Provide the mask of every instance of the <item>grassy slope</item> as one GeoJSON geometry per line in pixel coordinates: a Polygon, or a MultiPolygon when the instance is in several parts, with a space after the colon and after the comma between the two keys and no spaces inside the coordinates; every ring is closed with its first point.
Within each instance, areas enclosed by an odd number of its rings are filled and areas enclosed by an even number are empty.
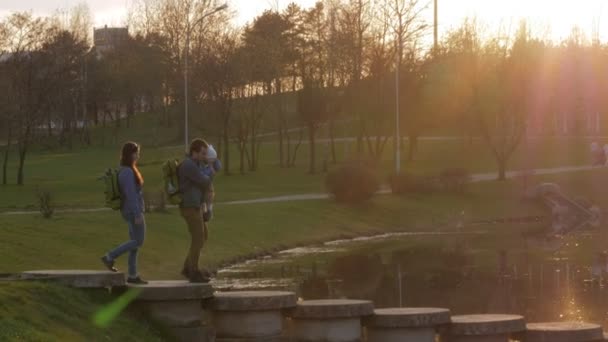
{"type": "Polygon", "coordinates": [[[108,293],[99,293],[93,294],[56,285],[37,282],[0,282],[0,341],[7,341],[151,341],[161,341],[159,331],[149,324],[135,313],[124,313],[106,329],[97,327],[92,321],[92,317],[96,311],[113,299],[108,293]]]}
{"type": "MultiPolygon", "coordinates": [[[[492,188],[496,193],[487,195],[488,188],[475,184],[467,196],[440,195],[416,196],[403,198],[392,196],[379,196],[365,206],[351,207],[327,201],[306,201],[249,205],[217,206],[216,218],[211,225],[210,240],[203,260],[214,265],[237,256],[252,254],[283,246],[290,246],[302,242],[313,242],[342,236],[390,230],[414,230],[452,220],[457,214],[464,210],[468,217],[485,218],[499,217],[511,213],[536,212],[536,208],[514,201],[511,187],[507,184],[493,184],[492,188]],[[486,196],[492,196],[492,201],[487,201],[486,196]]],[[[0,271],[11,272],[25,269],[58,267],[65,268],[95,268],[99,266],[98,256],[125,238],[126,229],[118,214],[113,212],[104,212],[89,214],[64,214],[47,221],[38,216],[0,216],[0,247],[6,257],[0,258],[0,271]]],[[[182,219],[174,210],[166,214],[151,214],[147,216],[148,234],[141,256],[142,274],[153,277],[178,277],[178,267],[185,254],[189,238],[182,219]]]]}
{"type": "MultiPolygon", "coordinates": [[[[82,207],[100,207],[103,202],[103,190],[101,182],[96,180],[106,167],[115,166],[118,147],[111,148],[94,148],[72,152],[58,153],[33,153],[28,157],[26,165],[26,186],[11,185],[0,188],[0,211],[18,208],[33,208],[36,203],[35,194],[37,187],[52,191],[57,206],[82,207]]],[[[323,191],[323,174],[307,175],[308,145],[303,145],[299,153],[299,162],[296,168],[282,169],[277,166],[276,157],[276,145],[262,145],[260,163],[258,172],[242,175],[227,176],[221,175],[216,179],[218,201],[323,191]]],[[[495,170],[494,161],[482,141],[477,141],[471,146],[461,141],[421,141],[417,160],[405,165],[405,169],[415,172],[437,174],[444,167],[465,167],[474,172],[490,172],[495,170]]],[[[521,148],[510,164],[510,168],[515,169],[525,167],[553,167],[567,165],[579,165],[587,163],[587,140],[547,140],[545,141],[534,141],[526,148],[521,148]]],[[[146,179],[146,192],[157,193],[161,187],[161,177],[160,164],[168,158],[181,157],[181,147],[167,148],[150,148],[144,145],[142,155],[142,171],[146,179]]],[[[389,147],[377,168],[383,177],[392,170],[391,152],[389,147]]],[[[9,179],[14,182],[17,161],[13,158],[9,166],[9,179]]],[[[338,147],[339,160],[344,160],[345,149],[342,142],[338,147]]],[[[232,168],[234,172],[238,166],[237,155],[233,153],[232,168]]],[[[353,153],[354,143],[349,149],[353,153]]]]}
{"type": "MultiPolygon", "coordinates": [[[[370,203],[357,207],[344,206],[328,201],[309,201],[248,205],[218,206],[216,219],[211,224],[210,240],[203,259],[207,264],[215,265],[238,256],[249,255],[306,242],[313,242],[332,238],[395,230],[417,230],[449,224],[445,229],[452,229],[459,214],[464,211],[466,221],[544,213],[540,208],[520,200],[520,190],[516,182],[474,184],[466,196],[436,194],[423,196],[378,196],[370,203]]],[[[118,214],[111,212],[90,214],[65,214],[46,221],[38,216],[0,216],[0,250],[4,251],[0,266],[1,272],[17,272],[25,269],[48,268],[99,268],[98,256],[126,238],[126,229],[118,214]]],[[[143,275],[153,278],[178,278],[179,267],[186,252],[189,238],[182,220],[175,211],[164,214],[151,214],[147,216],[148,234],[140,259],[143,275]]],[[[604,208],[608,207],[608,200],[597,185],[603,182],[605,169],[584,172],[538,177],[536,181],[557,181],[565,184],[565,189],[570,193],[587,197],[604,208]]],[[[120,260],[119,266],[123,268],[125,260],[120,260]]]]}

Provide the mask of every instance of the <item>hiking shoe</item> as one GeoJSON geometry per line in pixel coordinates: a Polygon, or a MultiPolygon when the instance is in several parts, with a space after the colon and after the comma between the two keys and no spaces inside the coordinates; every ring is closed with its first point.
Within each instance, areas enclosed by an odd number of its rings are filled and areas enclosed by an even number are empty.
{"type": "Polygon", "coordinates": [[[203,268],[202,268],[201,267],[200,272],[203,276],[203,277],[210,278],[212,277],[211,271],[210,273],[207,269],[203,268]]]}
{"type": "Polygon", "coordinates": [[[114,267],[115,262],[114,261],[109,259],[107,256],[104,256],[100,258],[102,262],[106,267],[109,271],[114,272],[118,272],[118,268],[114,267]]]}
{"type": "Polygon", "coordinates": [[[200,272],[198,272],[190,276],[188,280],[192,283],[209,283],[210,279],[210,278],[204,275],[200,272]]]}
{"type": "Polygon", "coordinates": [[[138,276],[138,277],[133,278],[129,277],[127,280],[127,283],[131,284],[142,285],[149,284],[147,283],[149,282],[145,281],[138,276]]]}
{"type": "Polygon", "coordinates": [[[182,269],[181,274],[184,278],[189,279],[190,277],[190,273],[187,269],[183,268],[185,269],[182,269]]]}

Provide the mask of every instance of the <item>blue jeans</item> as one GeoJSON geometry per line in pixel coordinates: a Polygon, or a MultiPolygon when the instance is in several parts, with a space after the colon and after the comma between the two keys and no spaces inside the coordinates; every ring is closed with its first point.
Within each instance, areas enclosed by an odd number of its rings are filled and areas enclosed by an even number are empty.
{"type": "Polygon", "coordinates": [[[114,260],[127,252],[129,253],[128,260],[128,275],[130,278],[134,278],[138,276],[137,267],[137,260],[138,250],[143,244],[145,236],[145,221],[141,224],[136,224],[134,215],[123,215],[123,217],[128,224],[130,240],[117,247],[108,253],[110,260],[114,260]]]}

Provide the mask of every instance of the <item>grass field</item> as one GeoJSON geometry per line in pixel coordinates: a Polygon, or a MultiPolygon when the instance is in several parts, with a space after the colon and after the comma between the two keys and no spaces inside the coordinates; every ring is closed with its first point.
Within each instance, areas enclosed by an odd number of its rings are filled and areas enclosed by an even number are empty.
{"type": "MultiPolygon", "coordinates": [[[[215,220],[211,223],[210,240],[202,258],[207,266],[215,266],[240,256],[250,256],[296,245],[318,242],[334,238],[401,230],[412,231],[431,229],[453,229],[462,212],[467,222],[513,216],[539,215],[545,213],[541,207],[522,200],[520,184],[515,181],[474,183],[467,194],[461,196],[444,194],[414,195],[400,197],[391,195],[377,196],[369,203],[355,207],[342,205],[326,200],[242,205],[218,205],[215,220]]],[[[16,272],[28,269],[63,268],[98,268],[100,255],[126,238],[126,226],[115,212],[59,214],[47,221],[38,215],[0,215],[0,248],[3,252],[0,267],[1,272],[16,272]]],[[[178,277],[179,267],[186,252],[189,238],[181,217],[174,210],[167,213],[149,214],[147,218],[148,231],[140,262],[143,275],[155,278],[178,277]]],[[[604,208],[608,207],[608,200],[599,186],[605,176],[605,169],[549,176],[537,176],[536,181],[555,181],[563,184],[566,192],[578,196],[584,196],[604,208]]],[[[124,269],[124,261],[119,264],[124,269]]]]}
{"type": "MultiPolygon", "coordinates": [[[[461,216],[468,222],[514,216],[545,215],[543,207],[521,200],[522,186],[516,181],[474,183],[464,195],[441,194],[396,196],[392,195],[375,196],[368,204],[349,206],[325,200],[239,205],[218,205],[202,260],[206,266],[214,268],[226,263],[298,245],[312,244],[331,239],[396,231],[454,230],[461,216]]],[[[51,219],[44,219],[39,215],[0,215],[0,273],[11,273],[31,269],[68,268],[101,269],[99,256],[127,238],[126,225],[115,211],[93,213],[73,213],[57,214],[51,219]]],[[[0,282],[0,340],[18,339],[33,341],[74,340],[160,340],[162,335],[146,321],[127,313],[107,330],[99,330],[89,319],[109,298],[43,284],[0,282]]],[[[106,167],[115,165],[118,147],[81,149],[60,153],[35,152],[30,155],[26,169],[26,186],[0,187],[0,211],[35,207],[35,191],[38,187],[52,191],[58,207],[100,207],[103,199],[102,186],[96,179],[106,167]]],[[[308,146],[302,145],[297,168],[282,169],[277,166],[276,145],[266,144],[261,149],[262,157],[259,171],[245,175],[219,176],[216,181],[218,201],[323,191],[324,174],[307,175],[308,146]]],[[[147,234],[139,262],[142,276],[149,279],[176,279],[188,246],[189,238],[185,225],[175,210],[147,215],[147,234]]],[[[460,141],[425,141],[421,142],[418,158],[414,162],[404,164],[406,170],[423,174],[437,174],[444,167],[465,167],[474,172],[489,172],[495,169],[493,159],[481,141],[474,141],[473,145],[460,141]]],[[[587,164],[588,140],[554,139],[533,141],[519,151],[510,165],[513,169],[587,164]]],[[[474,256],[479,265],[495,263],[494,248],[513,248],[519,258],[523,232],[544,228],[537,224],[513,227],[505,224],[486,225],[482,227],[464,224],[467,230],[487,229],[490,234],[469,239],[468,244],[472,250],[484,250],[474,256]]],[[[608,208],[608,197],[603,189],[607,168],[588,171],[534,177],[533,182],[556,182],[562,185],[566,193],[587,198],[602,208],[608,208]]],[[[160,165],[165,159],[181,155],[181,147],[149,147],[144,145],[142,153],[142,170],[146,179],[146,191],[158,191],[160,186],[160,165]]],[[[574,262],[587,263],[608,243],[608,234],[601,232],[590,238],[576,238],[579,245],[568,248],[567,253],[574,262]]],[[[384,177],[391,171],[390,147],[378,164],[378,172],[384,177]]],[[[442,239],[425,242],[429,249],[441,248],[442,239]]],[[[549,255],[538,247],[531,251],[538,259],[549,255]]],[[[340,160],[345,160],[343,143],[339,146],[340,160]]],[[[127,269],[124,256],[118,263],[118,268],[127,269]]],[[[14,179],[15,160],[11,160],[11,179],[14,179]]]]}
{"type": "MultiPolygon", "coordinates": [[[[25,172],[26,186],[15,186],[16,161],[14,153],[9,165],[9,186],[0,186],[0,211],[36,207],[36,189],[50,190],[57,207],[100,207],[103,203],[103,186],[97,179],[105,169],[116,165],[120,146],[83,149],[58,153],[32,152],[27,158],[25,172]]],[[[278,168],[277,147],[274,143],[261,145],[259,170],[243,175],[238,174],[238,154],[232,150],[231,165],[233,176],[220,175],[216,179],[217,201],[224,201],[303,193],[324,192],[324,176],[321,172],[314,175],[308,174],[308,145],[301,145],[297,166],[293,168],[278,168]]],[[[473,172],[491,172],[495,170],[495,163],[490,152],[481,140],[475,140],[472,145],[459,140],[425,140],[420,142],[418,157],[412,162],[404,162],[403,169],[414,173],[437,174],[445,167],[464,167],[473,172]]],[[[519,149],[509,165],[510,169],[566,166],[588,164],[588,139],[550,139],[545,140],[531,140],[529,144],[519,149]]],[[[146,182],[145,190],[149,193],[158,193],[161,188],[161,163],[170,158],[179,158],[183,156],[182,147],[149,147],[143,144],[141,166],[146,182]]],[[[382,180],[393,170],[392,147],[388,146],[376,168],[382,180]]],[[[353,159],[355,143],[338,143],[338,161],[353,159]],[[349,145],[347,157],[345,144],[349,145]]],[[[321,169],[323,146],[318,145],[318,168],[321,169]]]]}

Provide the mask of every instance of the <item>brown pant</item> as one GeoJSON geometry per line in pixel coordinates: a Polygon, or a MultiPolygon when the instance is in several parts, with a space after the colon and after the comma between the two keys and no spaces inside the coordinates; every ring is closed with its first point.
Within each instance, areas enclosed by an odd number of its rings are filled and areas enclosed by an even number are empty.
{"type": "Polygon", "coordinates": [[[201,208],[179,208],[182,216],[186,222],[191,236],[191,241],[190,248],[184,263],[184,271],[188,274],[193,274],[199,271],[199,257],[204,244],[207,239],[207,227],[205,222],[203,220],[201,208]]]}

